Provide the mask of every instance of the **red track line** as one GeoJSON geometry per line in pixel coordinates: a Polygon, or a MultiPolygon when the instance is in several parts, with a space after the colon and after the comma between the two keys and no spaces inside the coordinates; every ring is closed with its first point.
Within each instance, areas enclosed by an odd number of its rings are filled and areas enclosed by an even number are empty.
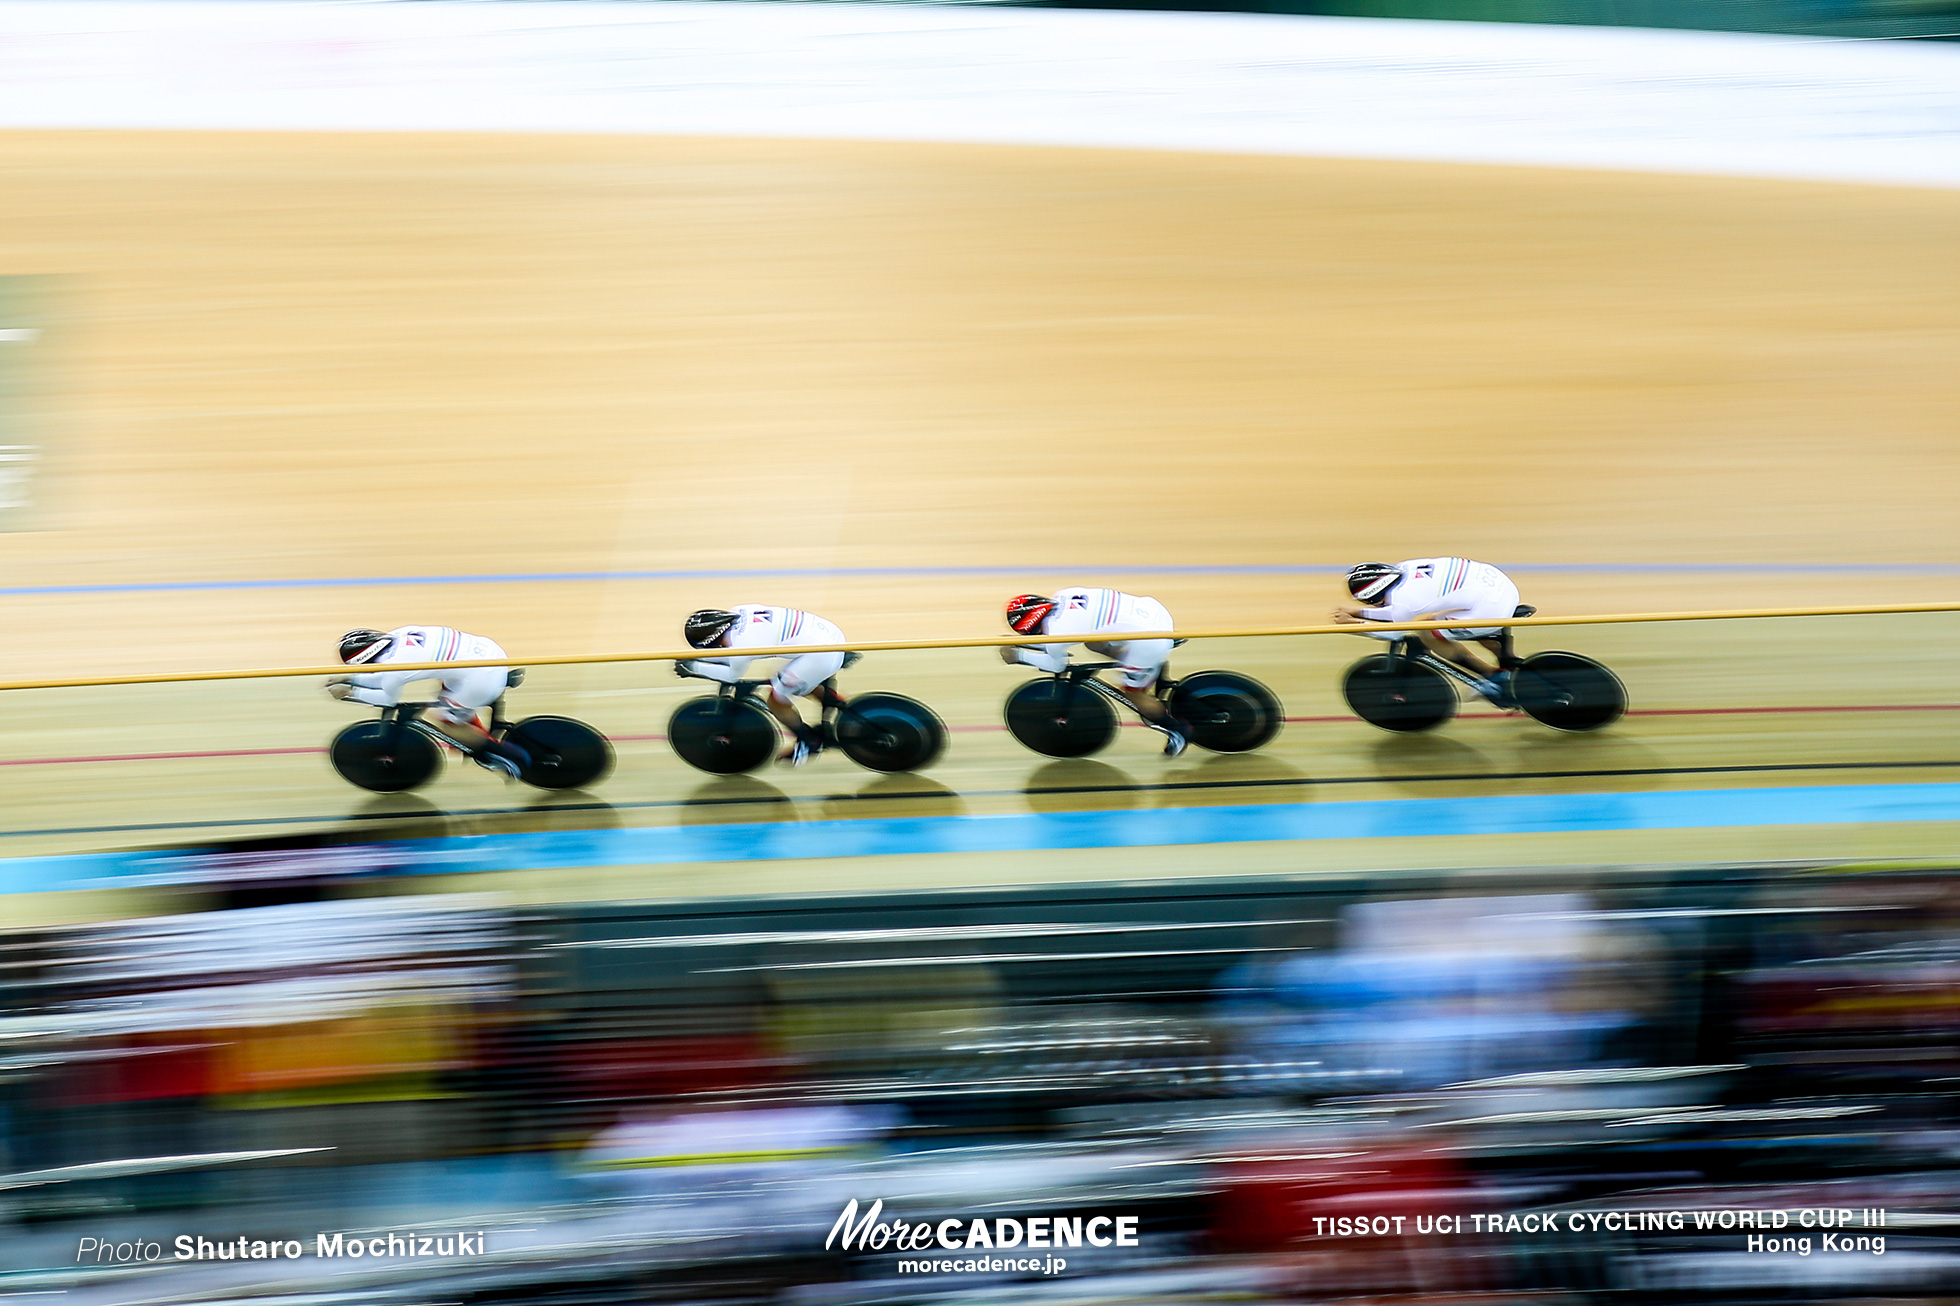
{"type": "MultiPolygon", "coordinates": [[[[196,760],[241,757],[324,754],[325,748],[269,748],[8,759],[0,759],[0,767],[127,762],[161,760],[196,760]]],[[[1902,704],[1898,705],[1799,705],[1720,708],[1695,708],[1628,710],[1626,716],[1732,715],[1960,711],[1960,704],[1902,704]]],[[[1358,720],[1352,715],[1288,716],[1283,721],[1295,724],[1340,723],[1358,720]]],[[[665,734],[612,735],[608,738],[622,742],[665,742],[665,734]]],[[[970,725],[948,727],[954,733],[1005,732],[1005,725],[970,725]]],[[[1518,714],[1474,711],[1459,719],[1503,720],[1518,714]]],[[[1141,722],[1125,722],[1130,726],[1140,726],[1141,722]]]]}
{"type": "MultiPolygon", "coordinates": [[[[1629,717],[1648,716],[1759,714],[1847,713],[1877,713],[1939,711],[1960,711],[1960,704],[1902,704],[1898,705],[1798,705],[1718,708],[1630,709],[1624,714],[1629,717]]],[[[1288,723],[1327,723],[1352,721],[1358,719],[1351,715],[1335,716],[1289,716],[1282,719],[1288,723]]],[[[1465,713],[1459,719],[1480,719],[1499,720],[1515,717],[1521,714],[1490,711],[1465,713]]]]}
{"type": "MultiPolygon", "coordinates": [[[[25,766],[165,760],[190,760],[263,756],[325,754],[326,748],[270,748],[266,749],[217,750],[109,755],[96,755],[19,759],[0,759],[0,766],[25,766]]],[[[667,735],[617,735],[609,738],[624,741],[665,741],[667,735]]]]}
{"type": "Polygon", "coordinates": [[[155,760],[185,760],[234,757],[317,754],[326,752],[324,748],[272,748],[264,749],[200,751],[19,759],[0,759],[0,766],[17,766],[123,762],[155,760]]]}
{"type": "Polygon", "coordinates": [[[1722,714],[1837,713],[1917,712],[1922,711],[1960,711],[1960,704],[1903,704],[1899,705],[1805,705],[1721,708],[1698,708],[1630,710],[1625,714],[1629,716],[1705,715],[1722,714]]]}

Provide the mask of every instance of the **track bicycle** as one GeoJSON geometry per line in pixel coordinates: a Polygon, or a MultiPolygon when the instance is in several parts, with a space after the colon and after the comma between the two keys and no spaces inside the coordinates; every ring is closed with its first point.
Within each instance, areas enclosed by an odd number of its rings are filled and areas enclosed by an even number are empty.
{"type": "MultiPolygon", "coordinates": [[[[1121,665],[1109,661],[1072,664],[1061,671],[1022,683],[1007,697],[1004,710],[1006,726],[1016,739],[1034,751],[1053,757],[1081,757],[1100,751],[1114,739],[1118,724],[1117,708],[1136,711],[1129,700],[1095,674],[1121,665]]],[[[1189,742],[1208,750],[1222,753],[1251,751],[1265,745],[1278,733],[1283,721],[1283,708],[1272,692],[1254,678],[1230,671],[1203,671],[1177,680],[1159,679],[1156,689],[1172,713],[1190,727],[1189,742]]]]}
{"type": "MultiPolygon", "coordinates": [[[[1343,677],[1343,694],[1350,708],[1366,722],[1389,731],[1409,733],[1432,729],[1455,715],[1459,699],[1452,681],[1488,699],[1492,682],[1428,650],[1419,638],[1411,635],[1395,639],[1388,653],[1367,657],[1349,666],[1343,677]]],[[[1570,652],[1548,650],[1519,660],[1513,650],[1511,627],[1502,627],[1500,637],[1499,667],[1511,672],[1510,701],[1538,722],[1562,731],[1582,732],[1600,729],[1619,719],[1627,707],[1626,689],[1614,673],[1598,661],[1570,652]]],[[[1521,618],[1536,614],[1533,607],[1521,604],[1512,615],[1521,618]]]]}
{"type": "MultiPolygon", "coordinates": [[[[834,747],[867,769],[889,773],[921,770],[935,762],[945,747],[947,732],[942,720],[924,703],[896,693],[870,692],[845,698],[836,691],[834,677],[824,681],[817,696],[823,707],[817,728],[820,750],[834,747]]],[[[753,770],[767,763],[782,748],[779,720],[756,697],[756,691],[769,685],[768,679],[719,682],[715,694],[689,700],[678,707],[668,721],[668,739],[676,754],[694,768],[716,774],[735,774],[753,770]]],[[[684,670],[681,674],[701,679],[715,679],[684,670]]],[[[846,659],[846,668],[858,660],[853,656],[846,659]]]]}
{"type": "MultiPolygon", "coordinates": [[[[423,714],[439,704],[415,701],[381,709],[379,718],[350,725],[336,735],[328,751],[333,768],[351,784],[377,792],[400,792],[425,784],[441,769],[443,750],[452,750],[476,760],[482,755],[423,720],[423,714]]],[[[556,715],[538,715],[511,724],[502,714],[502,697],[489,707],[491,718],[487,734],[523,749],[532,759],[519,776],[525,783],[546,790],[582,789],[598,781],[611,771],[615,755],[606,737],[582,722],[556,715]]]]}

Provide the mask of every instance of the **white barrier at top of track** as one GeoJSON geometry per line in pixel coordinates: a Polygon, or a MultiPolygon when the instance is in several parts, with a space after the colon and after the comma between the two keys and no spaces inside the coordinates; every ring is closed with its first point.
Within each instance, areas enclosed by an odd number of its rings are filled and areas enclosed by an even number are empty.
{"type": "Polygon", "coordinates": [[[1618,29],[1271,16],[829,4],[643,3],[291,3],[44,0],[0,4],[0,127],[504,131],[734,136],[1092,146],[1574,167],[1960,187],[1960,46],[1618,29]]]}

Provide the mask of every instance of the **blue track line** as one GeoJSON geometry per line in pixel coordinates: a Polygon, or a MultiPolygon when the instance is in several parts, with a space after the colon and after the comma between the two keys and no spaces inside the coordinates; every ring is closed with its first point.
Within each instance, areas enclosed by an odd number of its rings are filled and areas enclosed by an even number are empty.
{"type": "MultiPolygon", "coordinates": [[[[1462,835],[1511,835],[1586,831],[1960,821],[1960,784],[1929,783],[1412,799],[1081,812],[775,822],[455,836],[397,844],[384,859],[411,864],[421,873],[755,861],[1121,847],[1223,845],[1251,842],[1462,835]]],[[[0,859],[0,893],[111,886],[121,880],[183,868],[181,852],[122,853],[0,859]]]]}
{"type": "MultiPolygon", "coordinates": [[[[1346,564],[1078,565],[1029,564],[952,567],[887,567],[649,570],[259,579],[203,581],[161,581],[0,587],[0,595],[13,596],[219,591],[245,591],[457,585],[536,584],[723,579],[891,577],[926,578],[1047,575],[1114,576],[1165,576],[1188,575],[1245,576],[1337,575],[1346,572],[1346,564]]],[[[1628,575],[1960,575],[1960,563],[1503,563],[1501,569],[1525,574],[1628,575]]]]}

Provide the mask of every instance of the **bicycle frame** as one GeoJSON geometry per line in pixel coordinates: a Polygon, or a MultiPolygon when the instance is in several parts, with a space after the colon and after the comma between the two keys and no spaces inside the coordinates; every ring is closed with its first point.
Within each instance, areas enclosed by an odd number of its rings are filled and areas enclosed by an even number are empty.
{"type": "MultiPolygon", "coordinates": [[[[421,718],[423,713],[440,704],[432,701],[418,702],[405,702],[380,709],[382,719],[424,735],[444,747],[474,758],[476,751],[421,718]]],[[[504,699],[501,695],[489,706],[490,722],[486,732],[494,738],[500,738],[510,724],[503,714],[504,699]]]]}
{"type": "MultiPolygon", "coordinates": [[[[826,746],[835,743],[834,721],[847,702],[836,689],[833,677],[822,682],[816,696],[821,708],[820,721],[816,726],[826,746]]],[[[756,691],[770,684],[768,680],[717,681],[716,698],[732,700],[755,697],[756,691]]],[[[717,679],[689,671],[689,678],[712,680],[717,679]]]]}
{"type": "MultiPolygon", "coordinates": [[[[1404,637],[1393,641],[1390,656],[1402,658],[1437,671],[1474,692],[1481,694],[1490,687],[1490,682],[1469,669],[1436,654],[1415,637],[1404,637]]],[[[1502,639],[1502,650],[1499,657],[1500,668],[1513,668],[1518,663],[1511,650],[1508,627],[1502,639]]]]}
{"type": "MultiPolygon", "coordinates": [[[[1115,687],[1101,680],[1096,673],[1104,670],[1116,668],[1122,664],[1112,661],[1072,664],[1059,672],[1049,673],[1055,680],[1065,680],[1073,686],[1086,687],[1112,703],[1127,710],[1142,721],[1148,722],[1130,699],[1115,687]]],[[[1159,696],[1176,685],[1177,681],[1160,678],[1155,687],[1159,696]]]]}

